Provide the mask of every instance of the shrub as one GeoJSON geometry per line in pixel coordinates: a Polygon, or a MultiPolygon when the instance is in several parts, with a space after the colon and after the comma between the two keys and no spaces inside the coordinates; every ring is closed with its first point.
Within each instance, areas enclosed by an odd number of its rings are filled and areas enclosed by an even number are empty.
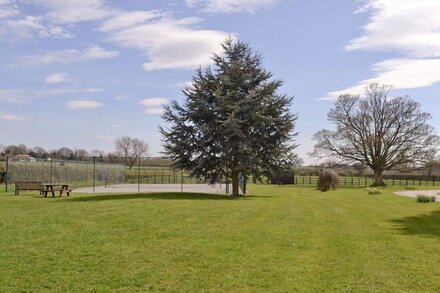
{"type": "Polygon", "coordinates": [[[321,171],[321,172],[318,179],[317,188],[323,191],[326,191],[330,189],[330,188],[334,189],[338,186],[340,181],[338,175],[335,171],[330,169],[328,169],[321,171]]]}
{"type": "Polygon", "coordinates": [[[420,194],[416,196],[416,202],[425,203],[430,202],[434,202],[436,201],[436,197],[434,196],[432,196],[420,194]]]}
{"type": "Polygon", "coordinates": [[[376,188],[375,188],[370,187],[366,189],[369,195],[370,194],[381,194],[381,192],[376,188]]]}

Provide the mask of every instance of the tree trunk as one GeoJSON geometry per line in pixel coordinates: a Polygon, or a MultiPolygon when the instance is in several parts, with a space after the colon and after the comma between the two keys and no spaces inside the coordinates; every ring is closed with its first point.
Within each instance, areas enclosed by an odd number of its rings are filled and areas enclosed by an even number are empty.
{"type": "Polygon", "coordinates": [[[232,172],[232,195],[235,196],[239,196],[239,174],[240,172],[238,168],[238,161],[234,159],[233,163],[232,172]]]}
{"type": "Polygon", "coordinates": [[[374,172],[374,181],[373,186],[385,186],[385,184],[383,180],[383,170],[377,169],[379,170],[373,170],[374,172]]]}

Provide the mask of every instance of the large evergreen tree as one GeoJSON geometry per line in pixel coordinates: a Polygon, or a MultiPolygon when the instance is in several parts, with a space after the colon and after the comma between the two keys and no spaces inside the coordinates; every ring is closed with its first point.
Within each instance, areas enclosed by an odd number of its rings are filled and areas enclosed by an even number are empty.
{"type": "Polygon", "coordinates": [[[232,178],[233,195],[239,195],[239,174],[252,175],[255,180],[259,180],[264,176],[277,171],[295,159],[293,149],[297,146],[293,143],[295,122],[298,117],[290,111],[293,98],[276,92],[284,82],[272,78],[272,74],[263,68],[261,56],[253,52],[247,43],[228,39],[222,45],[224,51],[222,55],[213,55],[213,66],[198,70],[192,80],[192,84],[182,91],[187,100],[180,106],[175,100],[165,107],[163,118],[169,125],[168,129],[161,128],[164,144],[165,154],[175,161],[176,167],[191,171],[191,175],[197,178],[206,178],[213,184],[224,178],[232,178]]]}

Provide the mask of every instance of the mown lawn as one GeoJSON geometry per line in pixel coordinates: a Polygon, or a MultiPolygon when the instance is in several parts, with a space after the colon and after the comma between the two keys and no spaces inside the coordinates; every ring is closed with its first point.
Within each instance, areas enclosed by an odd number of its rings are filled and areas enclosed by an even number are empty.
{"type": "Polygon", "coordinates": [[[308,188],[255,185],[250,187],[253,196],[237,199],[210,195],[173,193],[120,195],[88,195],[74,194],[69,198],[42,198],[33,193],[16,196],[0,192],[0,292],[69,291],[73,292],[140,291],[266,291],[363,292],[367,291],[396,292],[440,292],[440,203],[420,204],[409,198],[393,196],[391,189],[383,191],[381,195],[368,195],[363,188],[346,188],[324,193],[308,188]]]}

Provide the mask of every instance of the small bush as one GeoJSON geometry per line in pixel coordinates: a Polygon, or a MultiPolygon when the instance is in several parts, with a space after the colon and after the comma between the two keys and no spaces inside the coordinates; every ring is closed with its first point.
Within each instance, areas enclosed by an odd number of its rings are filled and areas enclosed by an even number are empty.
{"type": "Polygon", "coordinates": [[[323,170],[320,174],[318,179],[317,188],[323,191],[328,191],[331,187],[334,191],[339,184],[340,180],[338,175],[334,170],[328,169],[327,170],[323,170]]]}
{"type": "Polygon", "coordinates": [[[369,195],[370,194],[381,194],[381,193],[377,188],[373,188],[371,187],[366,189],[369,195]]]}
{"type": "Polygon", "coordinates": [[[432,196],[420,194],[416,196],[416,202],[425,203],[430,202],[434,202],[436,201],[436,197],[434,196],[432,196]]]}

